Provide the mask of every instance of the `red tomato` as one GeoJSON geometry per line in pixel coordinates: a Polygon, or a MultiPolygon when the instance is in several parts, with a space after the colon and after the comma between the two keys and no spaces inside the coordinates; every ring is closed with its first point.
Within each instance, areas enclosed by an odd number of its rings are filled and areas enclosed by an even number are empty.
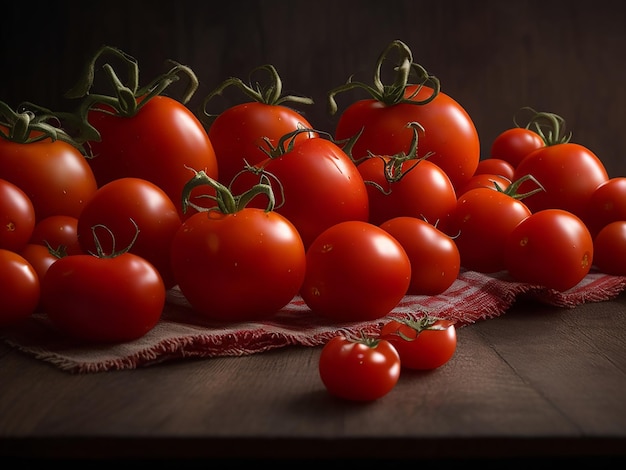
{"type": "Polygon", "coordinates": [[[393,157],[373,157],[360,162],[357,167],[367,185],[367,190],[369,198],[369,222],[378,225],[392,218],[403,216],[421,218],[445,231],[449,223],[450,216],[456,205],[456,195],[454,187],[446,174],[440,167],[428,160],[408,160],[399,164],[399,169],[402,173],[402,178],[388,177],[387,168],[389,164],[393,164],[393,157]]]}
{"type": "MultiPolygon", "coordinates": [[[[585,217],[585,212],[591,196],[597,187],[608,180],[608,175],[603,164],[596,155],[587,148],[581,145],[573,143],[562,143],[544,147],[534,151],[528,155],[517,165],[514,178],[516,180],[526,175],[532,175],[546,190],[524,198],[524,202],[532,212],[553,208],[566,210],[581,218],[585,217]]],[[[529,182],[525,182],[519,188],[520,192],[525,192],[533,184],[529,182]]]]}
{"type": "Polygon", "coordinates": [[[139,178],[126,177],[117,179],[100,187],[85,207],[78,220],[77,229],[78,239],[83,252],[88,253],[96,253],[94,231],[103,251],[108,254],[132,244],[129,251],[143,257],[154,265],[159,272],[167,289],[175,285],[170,259],[170,247],[172,239],[182,223],[176,206],[162,189],[150,181],[139,178]]]}
{"type": "Polygon", "coordinates": [[[598,233],[594,239],[594,248],[593,260],[596,267],[603,273],[622,276],[626,275],[626,220],[618,220],[606,224],[598,233]]]}
{"type": "Polygon", "coordinates": [[[535,213],[521,221],[513,230],[507,240],[504,252],[506,268],[514,279],[523,282],[539,285],[560,291],[568,290],[578,284],[589,272],[593,262],[593,240],[589,231],[580,218],[570,212],[560,209],[547,209],[535,213]]]}
{"type": "Polygon", "coordinates": [[[32,203],[27,195],[16,185],[4,179],[0,179],[0,248],[14,251],[18,251],[27,244],[32,234],[35,224],[35,211],[32,203]]]}
{"type": "Polygon", "coordinates": [[[451,225],[450,233],[454,235],[454,239],[460,253],[461,265],[468,269],[486,273],[498,272],[505,269],[504,258],[504,252],[507,239],[514,228],[532,213],[523,202],[506,193],[486,188],[476,188],[466,192],[459,197],[451,225]]]}
{"type": "MultiPolygon", "coordinates": [[[[305,248],[324,230],[340,222],[351,220],[367,221],[369,214],[369,204],[366,186],[356,166],[345,152],[336,144],[324,138],[312,138],[296,142],[293,147],[279,148],[275,155],[258,165],[267,173],[273,175],[271,182],[276,200],[275,211],[291,221],[302,237],[305,248]]],[[[257,183],[259,177],[251,173],[245,173],[232,184],[234,188],[250,189],[251,181],[257,183]]],[[[268,198],[260,197],[254,199],[250,204],[255,207],[265,207],[268,198]]]]}
{"type": "Polygon", "coordinates": [[[341,335],[333,338],[325,344],[321,352],[319,360],[319,375],[328,392],[334,396],[347,400],[362,402],[374,401],[388,394],[395,386],[399,380],[401,368],[400,359],[397,351],[388,341],[381,339],[364,338],[353,340],[341,335]]]}
{"type": "Polygon", "coordinates": [[[492,143],[491,152],[491,158],[495,158],[503,160],[509,163],[514,169],[520,163],[525,156],[534,151],[545,146],[545,142],[539,134],[530,129],[521,127],[514,127],[504,131],[497,136],[492,143]]]}
{"type": "Polygon", "coordinates": [[[181,197],[184,185],[194,176],[191,170],[202,171],[217,178],[218,170],[214,149],[211,142],[201,123],[186,106],[171,98],[164,96],[155,96],[145,103],[133,117],[123,117],[96,109],[89,112],[89,121],[100,133],[102,141],[90,142],[95,158],[88,160],[100,186],[122,177],[133,177],[145,179],[157,185],[168,195],[179,211],[179,216],[183,216],[182,212],[181,197]]]}
{"type": "Polygon", "coordinates": [[[600,230],[608,224],[615,221],[626,220],[626,177],[614,177],[599,185],[591,195],[583,219],[593,236],[597,235],[600,230]]]}
{"type": "Polygon", "coordinates": [[[47,247],[41,244],[29,243],[18,252],[22,257],[27,260],[36,272],[40,282],[41,283],[49,267],[62,256],[57,254],[47,247]]]}
{"type": "MultiPolygon", "coordinates": [[[[213,210],[196,214],[185,220],[174,236],[171,246],[171,262],[175,278],[182,292],[195,311],[211,319],[234,322],[256,320],[269,317],[288,304],[299,291],[305,272],[305,249],[298,231],[290,221],[275,211],[251,207],[235,207],[228,211],[213,210]]],[[[228,188],[221,187],[217,195],[228,193],[228,188]]],[[[213,181],[200,174],[198,181],[213,181]]]]}
{"type": "Polygon", "coordinates": [[[457,345],[457,338],[456,329],[453,321],[424,317],[419,319],[402,321],[398,320],[392,320],[383,325],[381,332],[381,338],[387,340],[395,347],[399,354],[403,368],[419,370],[430,370],[438,368],[447,363],[454,355],[457,345]]]}
{"type": "Polygon", "coordinates": [[[464,186],[457,191],[457,198],[459,197],[471,189],[479,188],[480,187],[495,190],[505,190],[511,185],[511,180],[499,175],[483,173],[485,174],[476,174],[470,178],[464,186]]]}
{"type": "MultiPolygon", "coordinates": [[[[480,157],[480,147],[478,134],[473,121],[461,105],[448,95],[439,92],[435,99],[424,105],[407,104],[403,103],[387,106],[374,99],[356,101],[343,111],[336,126],[335,137],[339,140],[348,139],[363,131],[353,147],[352,156],[356,160],[367,156],[370,152],[375,155],[392,155],[409,151],[413,135],[408,123],[417,122],[424,128],[424,134],[420,136],[418,148],[421,155],[433,152],[428,161],[440,167],[448,176],[455,188],[462,186],[475,173],[480,157]]],[[[414,100],[424,99],[434,93],[431,88],[425,86],[415,95],[414,100]]],[[[411,96],[417,91],[417,86],[408,86],[404,96],[411,96]]]]}
{"type": "MultiPolygon", "coordinates": [[[[61,215],[53,215],[40,220],[35,226],[29,242],[46,246],[56,250],[63,246],[66,254],[82,254],[83,251],[79,243],[77,230],[78,224],[78,218],[73,216],[61,215]]],[[[88,236],[92,237],[90,233],[88,236]]]]}
{"type": "Polygon", "coordinates": [[[327,229],[318,236],[309,247],[306,254],[306,275],[300,292],[304,301],[313,312],[336,322],[373,320],[387,315],[400,301],[408,290],[411,278],[411,265],[407,254],[398,241],[380,227],[363,221],[347,221],[335,225],[327,229]]]}
{"type": "Polygon", "coordinates": [[[396,217],[385,222],[379,226],[394,237],[402,246],[406,252],[411,263],[411,282],[407,293],[417,295],[436,295],[444,292],[451,286],[458,277],[460,270],[460,254],[455,242],[446,234],[434,226],[422,219],[411,217],[396,217]]]}
{"type": "Polygon", "coordinates": [[[165,302],[166,291],[160,275],[153,265],[141,257],[131,253],[126,252],[109,257],[103,257],[84,254],[66,256],[55,261],[48,269],[41,287],[41,301],[44,311],[58,330],[71,337],[91,343],[117,343],[135,340],[145,335],[159,322],[165,302]]]}
{"type": "Polygon", "coordinates": [[[37,221],[52,215],[67,215],[77,217],[86,203],[97,189],[96,180],[87,160],[78,149],[65,141],[46,139],[29,143],[13,142],[0,137],[0,178],[6,179],[22,189],[27,195],[33,204],[37,221]]]}
{"type": "Polygon", "coordinates": [[[0,248],[0,327],[12,326],[30,317],[38,305],[40,297],[40,281],[35,271],[28,261],[16,252],[0,248]]]}
{"type": "Polygon", "coordinates": [[[513,180],[515,167],[506,160],[492,157],[480,160],[474,174],[478,175],[482,174],[497,175],[506,179],[513,180]]]}
{"type": "MultiPolygon", "coordinates": [[[[299,129],[312,129],[310,122],[297,111],[283,104],[290,101],[305,104],[313,104],[311,99],[292,95],[282,96],[282,83],[276,69],[270,64],[253,69],[251,76],[256,72],[267,72],[270,78],[269,83],[262,87],[256,80],[254,87],[238,79],[231,78],[226,80],[205,98],[202,110],[203,114],[201,118],[208,128],[209,136],[214,147],[219,169],[220,181],[228,185],[236,174],[241,171],[248,165],[255,165],[267,159],[266,144],[275,147],[283,136],[299,129]],[[254,101],[242,103],[228,108],[218,115],[212,115],[207,112],[206,107],[209,101],[224,91],[228,86],[234,86],[254,101]]],[[[315,131],[297,134],[295,141],[318,136],[315,131]]]]}

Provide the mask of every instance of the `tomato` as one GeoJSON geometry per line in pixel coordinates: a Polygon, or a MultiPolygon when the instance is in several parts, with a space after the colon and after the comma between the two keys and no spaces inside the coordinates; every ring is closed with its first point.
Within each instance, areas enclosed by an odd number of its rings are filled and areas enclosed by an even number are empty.
{"type": "Polygon", "coordinates": [[[403,368],[419,370],[432,370],[440,367],[448,362],[454,355],[457,345],[457,336],[454,322],[447,320],[426,317],[417,319],[405,320],[391,320],[384,324],[381,330],[380,337],[388,341],[395,347],[399,354],[403,368]]]}
{"type": "Polygon", "coordinates": [[[608,224],[615,221],[626,220],[626,177],[614,177],[601,184],[594,190],[589,199],[588,204],[583,219],[593,236],[597,235],[600,230],[608,224]]]}
{"type": "MultiPolygon", "coordinates": [[[[208,128],[208,135],[213,145],[219,170],[219,180],[228,185],[236,174],[244,169],[246,164],[254,165],[267,159],[265,149],[267,142],[274,147],[283,136],[300,128],[312,129],[310,122],[297,111],[283,104],[288,101],[295,101],[300,103],[313,104],[311,99],[289,96],[281,96],[282,83],[274,66],[266,65],[252,71],[265,71],[269,73],[271,80],[268,86],[261,90],[257,84],[254,88],[245,84],[240,80],[231,78],[227,80],[205,98],[202,110],[204,114],[201,118],[208,128]],[[217,116],[208,114],[206,108],[208,102],[231,85],[235,86],[255,100],[229,107],[217,116]]],[[[295,139],[297,141],[319,135],[315,132],[298,133],[295,139]]]]}
{"type": "Polygon", "coordinates": [[[594,239],[593,250],[593,261],[596,267],[603,273],[622,276],[626,275],[626,220],[618,220],[606,224],[597,234],[594,239]]]}
{"type": "Polygon", "coordinates": [[[49,267],[57,260],[65,254],[59,253],[41,244],[33,243],[28,243],[18,252],[34,269],[41,283],[49,267]]]}
{"type": "Polygon", "coordinates": [[[25,192],[33,204],[37,221],[52,215],[67,215],[77,217],[86,203],[97,189],[96,179],[85,157],[76,147],[62,140],[45,139],[26,143],[7,140],[0,136],[0,178],[10,181],[25,192]]]}
{"type": "Polygon", "coordinates": [[[461,265],[468,269],[486,273],[498,272],[505,269],[504,258],[504,252],[507,239],[513,229],[532,213],[522,201],[507,193],[483,187],[469,190],[459,197],[453,217],[450,233],[454,235],[454,239],[460,253],[461,265]]]}
{"type": "Polygon", "coordinates": [[[379,226],[391,235],[401,244],[408,256],[411,264],[411,282],[407,293],[417,295],[435,295],[445,292],[454,282],[458,277],[460,270],[460,254],[456,244],[452,238],[434,226],[422,219],[404,216],[390,219],[379,226]]]}
{"type": "Polygon", "coordinates": [[[515,167],[506,160],[492,157],[480,160],[474,174],[477,175],[484,174],[497,175],[506,179],[513,180],[515,167]]]}
{"type": "MultiPolygon", "coordinates": [[[[525,156],[534,151],[545,146],[545,142],[538,133],[528,128],[522,127],[514,127],[505,130],[496,136],[491,146],[490,157],[505,161],[515,168],[522,160],[525,156]]],[[[508,177],[512,179],[515,177],[508,177]]]]}
{"type": "Polygon", "coordinates": [[[318,365],[319,375],[327,391],[332,395],[346,400],[362,402],[374,401],[388,394],[396,385],[400,377],[401,367],[399,354],[393,346],[386,340],[363,337],[359,339],[350,339],[342,335],[338,335],[329,340],[324,346],[321,352],[318,365]]]}
{"type": "Polygon", "coordinates": [[[96,251],[94,232],[98,235],[97,239],[103,251],[108,254],[116,251],[116,247],[132,245],[129,251],[143,257],[154,265],[159,272],[167,289],[175,285],[170,259],[170,244],[182,222],[177,208],[165,192],[155,184],[145,179],[129,177],[114,180],[100,187],[85,207],[78,220],[77,229],[78,238],[82,252],[91,253],[96,251]]]}
{"type": "MultiPolygon", "coordinates": [[[[367,221],[369,216],[369,203],[366,185],[356,166],[342,148],[330,140],[319,137],[302,140],[286,146],[281,144],[274,151],[274,155],[257,166],[272,178],[270,178],[276,203],[274,210],[288,219],[297,229],[303,241],[305,248],[324,230],[340,222],[351,220],[367,221]]],[[[241,174],[232,185],[239,193],[258,181],[258,176],[252,173],[241,174]]],[[[267,198],[262,196],[255,199],[249,204],[254,207],[264,207],[267,203],[267,198]]],[[[291,143],[291,137],[287,134],[286,140],[291,143]]]]}
{"type": "Polygon", "coordinates": [[[315,239],[306,252],[306,273],[300,293],[307,306],[315,313],[336,322],[373,320],[387,315],[400,301],[408,290],[411,278],[411,264],[407,254],[400,243],[387,232],[378,226],[362,221],[345,221],[328,228],[315,239]]]}
{"type": "Polygon", "coordinates": [[[542,286],[560,291],[565,291],[577,285],[589,272],[593,262],[594,253],[592,236],[582,220],[570,212],[560,209],[546,209],[535,213],[524,219],[513,229],[506,242],[504,253],[506,269],[515,280],[542,286]]]}
{"type": "Polygon", "coordinates": [[[10,250],[0,248],[0,327],[12,326],[30,317],[38,305],[40,296],[40,281],[33,267],[19,254],[10,250]]]}
{"type": "Polygon", "coordinates": [[[14,184],[4,179],[0,179],[0,248],[18,252],[29,240],[35,225],[35,211],[32,203],[26,193],[14,184]]]}
{"type": "Polygon", "coordinates": [[[499,175],[483,173],[473,175],[464,186],[457,191],[457,198],[459,197],[471,189],[479,188],[480,187],[495,190],[506,190],[511,184],[511,180],[499,175]]]}
{"type": "MultiPolygon", "coordinates": [[[[298,231],[290,221],[275,211],[252,207],[229,207],[225,204],[223,209],[197,213],[185,220],[174,236],[171,245],[171,261],[175,279],[184,295],[196,312],[214,320],[237,322],[262,319],[271,316],[290,302],[300,289],[305,273],[305,249],[298,231]]],[[[190,182],[190,186],[197,183],[215,184],[218,190],[217,195],[235,201],[227,188],[199,172],[195,181],[190,182]]],[[[271,191],[269,187],[263,189],[271,191]]]]}
{"type": "Polygon", "coordinates": [[[440,167],[428,160],[410,159],[394,163],[394,157],[371,157],[359,163],[357,167],[367,185],[367,190],[369,198],[369,222],[378,225],[392,218],[406,216],[421,218],[445,231],[452,213],[456,204],[456,193],[451,181],[446,174],[440,167]],[[396,165],[402,176],[390,175],[387,170],[390,165],[396,165]]]}
{"type": "MultiPolygon", "coordinates": [[[[566,210],[582,218],[585,218],[585,211],[591,196],[597,187],[608,180],[608,175],[603,164],[597,156],[587,148],[581,145],[573,143],[562,143],[541,148],[529,154],[520,162],[516,168],[514,180],[526,175],[532,175],[546,189],[524,199],[525,203],[533,213],[543,209],[556,208],[566,210]]],[[[528,189],[531,183],[523,183],[520,187],[521,193],[528,189]]]]}
{"type": "MultiPolygon", "coordinates": [[[[73,216],[63,215],[53,215],[40,220],[35,226],[29,242],[46,246],[56,250],[63,247],[66,254],[82,254],[83,252],[78,239],[78,218],[73,216]]],[[[88,234],[89,238],[93,235],[88,234]]]]}
{"type": "Polygon", "coordinates": [[[118,252],[111,256],[84,254],[65,256],[54,262],[48,269],[41,286],[41,302],[43,310],[57,329],[70,337],[90,343],[118,343],[130,341],[140,338],[153,329],[160,319],[165,302],[166,291],[160,275],[153,265],[140,256],[127,252],[118,252]]]}
{"type": "MultiPolygon", "coordinates": [[[[137,61],[117,49],[105,46],[98,51],[89,62],[88,73],[66,96],[82,99],[80,107],[83,123],[80,139],[93,155],[88,161],[99,187],[118,178],[131,177],[146,179],[160,187],[175,204],[181,217],[183,216],[181,198],[183,187],[193,176],[195,171],[203,171],[216,178],[218,170],[214,148],[202,123],[185,105],[197,88],[197,77],[190,69],[177,64],[169,71],[153,80],[149,88],[138,88],[137,61]],[[122,60],[121,64],[129,66],[128,84],[122,82],[112,67],[109,72],[110,84],[116,92],[115,97],[89,93],[94,78],[93,69],[97,61],[109,53],[122,60]],[[158,93],[177,80],[181,71],[186,72],[191,83],[182,102],[158,93]]],[[[212,195],[211,190],[204,195],[212,195]]]]}
{"type": "Polygon", "coordinates": [[[337,93],[362,87],[372,98],[354,101],[340,114],[335,130],[335,139],[344,140],[361,134],[352,149],[352,158],[358,160],[370,154],[379,155],[395,155],[403,152],[408,153],[413,139],[413,133],[409,123],[418,123],[424,130],[424,134],[420,136],[418,148],[421,155],[432,154],[428,160],[439,166],[447,174],[455,188],[459,188],[475,173],[480,157],[480,143],[475,124],[465,109],[451,97],[440,91],[439,81],[413,62],[411,50],[402,41],[393,41],[380,56],[374,77],[375,85],[371,87],[353,79],[328,93],[331,114],[337,111],[337,106],[334,98],[337,93]],[[381,79],[381,67],[391,51],[398,51],[399,59],[395,68],[396,78],[393,85],[384,86],[381,79]],[[417,74],[416,84],[407,82],[417,74]]]}

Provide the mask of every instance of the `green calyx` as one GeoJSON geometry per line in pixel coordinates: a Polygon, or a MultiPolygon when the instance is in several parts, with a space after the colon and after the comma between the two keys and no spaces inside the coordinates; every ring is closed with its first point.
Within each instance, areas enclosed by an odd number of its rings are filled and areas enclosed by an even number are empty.
{"type": "Polygon", "coordinates": [[[15,111],[5,103],[0,101],[0,137],[13,142],[27,144],[48,139],[55,141],[59,140],[67,143],[82,151],[80,145],[75,140],[61,125],[64,122],[75,124],[77,120],[75,115],[68,113],[55,113],[48,109],[29,102],[21,103],[15,111]]]}
{"type": "Polygon", "coordinates": [[[435,76],[431,75],[420,65],[413,62],[412,52],[406,44],[396,39],[382,52],[377,61],[373,78],[373,86],[361,82],[355,81],[350,77],[346,83],[330,91],[328,95],[328,111],[332,116],[339,110],[335,98],[340,93],[357,89],[363,89],[374,99],[389,106],[401,103],[416,105],[424,105],[436,98],[440,90],[440,82],[435,76]],[[392,52],[397,50],[399,58],[395,67],[395,80],[389,85],[385,85],[382,80],[382,66],[392,52]],[[432,93],[426,98],[422,100],[416,100],[415,98],[424,85],[432,88],[432,93]],[[417,85],[416,90],[410,96],[405,97],[407,87],[417,85]],[[415,77],[415,81],[410,82],[411,77],[415,77]]]}
{"type": "MultiPolygon", "coordinates": [[[[537,133],[543,140],[546,146],[561,144],[570,142],[572,136],[571,132],[565,132],[566,121],[562,117],[554,113],[546,112],[539,112],[530,107],[524,107],[519,111],[532,113],[525,127],[537,133]]],[[[518,127],[523,127],[518,124],[516,118],[514,121],[518,127]]]]}
{"type": "Polygon", "coordinates": [[[167,61],[172,66],[168,71],[159,76],[143,87],[139,86],[139,68],[137,60],[119,49],[108,46],[102,46],[87,63],[84,73],[75,86],[65,94],[65,98],[76,99],[82,99],[79,111],[82,121],[83,140],[100,140],[99,132],[87,122],[87,113],[92,109],[125,117],[132,117],[152,98],[159,95],[173,83],[178,81],[183,74],[189,82],[183,94],[181,101],[184,105],[189,101],[199,86],[199,82],[194,72],[188,67],[173,61],[167,61]],[[127,75],[127,82],[122,82],[111,63],[105,62],[102,67],[114,92],[114,96],[95,93],[91,93],[96,74],[96,64],[108,54],[125,66],[127,75]]]}
{"type": "Polygon", "coordinates": [[[266,175],[261,174],[261,182],[240,195],[234,195],[229,188],[209,176],[203,171],[197,171],[195,174],[185,185],[182,192],[182,209],[185,214],[190,206],[199,212],[218,211],[224,214],[232,214],[238,212],[247,206],[250,201],[259,194],[265,194],[268,199],[268,203],[265,209],[266,212],[272,211],[275,206],[275,197],[269,179],[266,175]],[[216,195],[203,195],[198,197],[210,198],[216,202],[216,206],[208,208],[197,205],[190,201],[192,191],[197,187],[207,185],[215,190],[216,195]]]}
{"type": "Polygon", "coordinates": [[[200,116],[203,123],[209,127],[219,114],[210,114],[207,110],[208,103],[217,96],[222,94],[227,88],[233,86],[239,89],[253,101],[269,105],[282,105],[288,102],[309,105],[314,103],[311,98],[292,95],[282,95],[282,81],[276,69],[273,65],[267,64],[256,68],[251,71],[249,75],[249,84],[244,83],[241,79],[233,77],[226,80],[205,97],[199,111],[200,116]],[[264,86],[257,82],[253,85],[251,80],[253,75],[258,72],[267,72],[269,79],[268,83],[264,86]]]}

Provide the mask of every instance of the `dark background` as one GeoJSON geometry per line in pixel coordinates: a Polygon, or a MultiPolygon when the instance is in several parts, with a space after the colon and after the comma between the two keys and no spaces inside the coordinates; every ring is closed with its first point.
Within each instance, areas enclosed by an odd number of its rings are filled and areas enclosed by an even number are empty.
{"type": "MultiPolygon", "coordinates": [[[[0,100],[13,107],[25,100],[56,110],[70,109],[74,105],[61,97],[77,80],[85,62],[102,45],[116,46],[139,60],[142,85],[166,70],[166,58],[192,67],[201,84],[189,106],[194,110],[204,96],[230,76],[246,79],[251,69],[271,62],[281,75],[285,92],[308,96],[316,100],[313,106],[299,107],[317,129],[331,131],[337,119],[326,112],[326,93],[346,81],[350,75],[369,84],[380,52],[395,38],[408,44],[416,61],[441,80],[442,90],[458,101],[472,117],[480,134],[483,157],[488,154],[493,137],[513,124],[513,115],[524,105],[562,115],[575,141],[587,146],[604,161],[610,176],[626,176],[626,49],[625,16],[619,0],[540,0],[406,0],[363,1],[347,0],[246,0],[219,2],[199,0],[163,2],[132,0],[93,1],[5,2],[0,13],[0,100]]],[[[344,94],[338,100],[341,112],[353,95],[344,94]]],[[[224,104],[244,101],[243,94],[225,99],[224,104]]],[[[361,91],[354,98],[367,97],[361,91]]]]}

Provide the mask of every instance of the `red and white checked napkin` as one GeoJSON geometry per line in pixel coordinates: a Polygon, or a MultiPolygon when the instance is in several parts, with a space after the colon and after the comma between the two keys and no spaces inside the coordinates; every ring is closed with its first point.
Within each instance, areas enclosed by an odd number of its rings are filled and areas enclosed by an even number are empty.
{"type": "Polygon", "coordinates": [[[46,361],[63,370],[73,373],[86,373],[136,368],[153,365],[169,360],[196,357],[239,356],[252,354],[292,345],[319,346],[340,332],[358,335],[362,332],[376,334],[384,320],[424,312],[440,318],[455,320],[459,327],[503,315],[519,296],[531,297],[543,303],[565,308],[571,308],[587,302],[601,302],[618,296],[626,286],[626,277],[607,275],[593,271],[575,287],[563,293],[538,286],[511,281],[506,272],[487,275],[471,271],[462,271],[458,278],[446,292],[435,296],[410,295],[405,297],[387,317],[370,322],[335,323],[313,314],[300,297],[296,296],[290,303],[270,319],[262,321],[234,323],[214,322],[194,313],[181,292],[176,288],[169,290],[167,303],[160,322],[142,338],[126,343],[111,345],[80,344],[59,334],[44,314],[35,314],[24,323],[0,330],[0,338],[10,345],[40,360],[46,361]]]}

